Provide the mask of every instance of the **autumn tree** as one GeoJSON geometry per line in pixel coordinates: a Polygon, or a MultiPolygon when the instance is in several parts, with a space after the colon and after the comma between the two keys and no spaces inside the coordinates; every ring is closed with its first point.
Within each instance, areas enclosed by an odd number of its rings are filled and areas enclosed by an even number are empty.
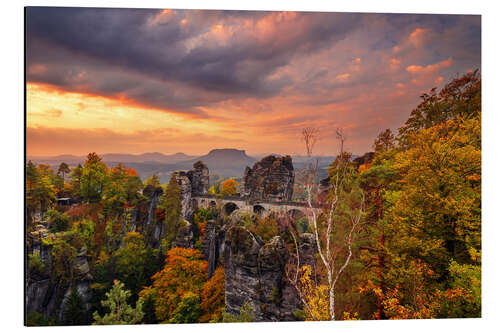
{"type": "MultiPolygon", "coordinates": [[[[207,278],[207,262],[201,258],[204,256],[198,251],[193,249],[177,248],[173,248],[168,252],[163,269],[152,276],[153,284],[151,289],[146,289],[148,292],[141,292],[142,295],[148,294],[155,298],[155,308],[156,318],[160,321],[168,322],[172,317],[172,313],[182,313],[184,309],[178,309],[183,297],[191,293],[199,297],[204,283],[207,278]]],[[[184,303],[192,304],[193,300],[191,296],[184,303]]]]}
{"type": "Polygon", "coordinates": [[[480,116],[481,110],[481,79],[479,71],[475,70],[468,73],[460,77],[457,77],[447,84],[438,92],[437,88],[433,88],[427,93],[421,95],[421,102],[411,113],[409,118],[406,122],[399,130],[399,139],[401,143],[406,144],[406,140],[413,132],[413,134],[424,128],[428,128],[445,122],[448,120],[453,120],[458,118],[465,119],[476,118],[480,116]]]}
{"type": "MultiPolygon", "coordinates": [[[[341,275],[352,259],[354,237],[359,231],[364,210],[364,194],[360,186],[359,176],[350,159],[351,155],[344,151],[345,134],[339,128],[336,133],[340,144],[340,153],[330,167],[328,171],[329,179],[329,189],[327,194],[321,202],[315,202],[312,183],[318,166],[313,167],[306,183],[308,212],[309,223],[312,227],[321,264],[325,272],[329,303],[329,320],[335,320],[336,285],[341,275]],[[324,207],[322,215],[318,213],[315,208],[319,206],[324,207]]],[[[311,131],[304,131],[303,134],[308,156],[312,156],[311,139],[306,136],[311,131]]],[[[298,284],[299,256],[296,256],[297,263],[295,277],[292,281],[300,289],[298,284]]],[[[301,298],[305,306],[304,297],[301,298]]]]}
{"type": "Polygon", "coordinates": [[[43,213],[48,209],[52,202],[56,201],[56,191],[55,187],[52,182],[50,173],[47,173],[43,168],[37,170],[35,182],[32,184],[30,180],[30,190],[27,195],[28,205],[34,210],[40,210],[41,213],[43,213]]]}
{"type": "Polygon", "coordinates": [[[100,157],[95,153],[89,153],[83,167],[80,183],[80,193],[83,198],[89,202],[99,201],[105,188],[107,181],[107,167],[100,157]]]}
{"type": "Polygon", "coordinates": [[[222,314],[225,308],[225,301],[224,278],[224,268],[220,265],[215,271],[212,277],[203,285],[201,293],[201,307],[203,314],[200,318],[200,322],[220,322],[222,319],[222,314]]]}
{"type": "MultiPolygon", "coordinates": [[[[375,155],[371,164],[366,170],[360,171],[361,185],[365,193],[366,203],[366,224],[362,234],[360,236],[363,240],[360,246],[360,261],[365,268],[360,274],[362,281],[362,285],[358,287],[363,289],[365,295],[369,293],[373,294],[377,300],[376,319],[384,319],[384,314],[382,302],[386,288],[385,275],[388,262],[388,256],[386,244],[386,240],[387,226],[385,216],[388,204],[384,194],[394,188],[394,183],[397,178],[397,174],[393,166],[392,160],[397,151],[395,148],[396,144],[395,138],[391,131],[388,129],[379,134],[374,143],[375,155]]],[[[364,298],[363,303],[369,303],[364,298]]]]}
{"type": "Polygon", "coordinates": [[[225,196],[227,196],[236,195],[238,191],[238,182],[235,180],[231,178],[224,180],[221,184],[221,189],[220,193],[225,196]]]}

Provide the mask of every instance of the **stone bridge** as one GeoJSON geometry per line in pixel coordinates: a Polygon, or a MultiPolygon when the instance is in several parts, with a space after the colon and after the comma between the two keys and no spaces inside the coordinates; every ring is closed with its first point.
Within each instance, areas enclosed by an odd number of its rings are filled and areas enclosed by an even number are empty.
{"type": "MultiPolygon", "coordinates": [[[[230,215],[233,211],[238,210],[250,213],[254,213],[264,217],[265,216],[271,213],[284,214],[290,214],[295,217],[303,216],[307,216],[311,211],[307,204],[303,202],[282,201],[280,202],[264,200],[257,201],[248,199],[240,196],[218,196],[210,194],[199,194],[191,198],[196,202],[196,206],[204,208],[218,207],[222,208],[223,215],[230,215]]],[[[318,213],[320,212],[320,208],[317,207],[312,209],[318,213]]]]}
{"type": "MultiPolygon", "coordinates": [[[[279,157],[271,155],[256,163],[252,168],[248,167],[245,169],[239,194],[234,196],[224,196],[208,194],[209,184],[209,169],[201,160],[195,163],[192,170],[180,170],[174,171],[180,190],[181,196],[182,212],[186,220],[191,221],[194,211],[199,207],[207,208],[216,207],[221,209],[222,213],[227,216],[236,210],[257,214],[261,216],[265,216],[271,213],[282,214],[291,214],[294,218],[311,214],[311,210],[305,202],[291,202],[295,177],[291,156],[279,157]]],[[[313,211],[320,212],[320,207],[314,207],[313,211]]]]}

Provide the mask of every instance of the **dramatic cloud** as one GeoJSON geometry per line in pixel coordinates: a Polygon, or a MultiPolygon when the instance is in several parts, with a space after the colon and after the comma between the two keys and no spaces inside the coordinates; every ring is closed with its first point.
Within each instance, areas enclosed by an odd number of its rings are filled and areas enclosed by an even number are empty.
{"type": "MultiPolygon", "coordinates": [[[[221,144],[221,137],[229,144],[254,152],[302,153],[299,137],[301,126],[319,126],[323,137],[318,146],[318,153],[332,154],[334,127],[343,126],[349,133],[349,148],[358,154],[369,149],[374,137],[382,130],[401,126],[423,91],[444,83],[455,75],[481,66],[481,25],[479,16],[279,12],[117,9],[31,7],[27,11],[27,77],[31,93],[28,99],[28,125],[40,135],[54,134],[49,128],[80,130],[102,151],[127,152],[128,148],[174,152],[180,150],[157,137],[157,144],[131,143],[142,138],[131,134],[163,128],[177,128],[179,132],[175,138],[178,144],[204,134],[197,147],[184,144],[187,153],[204,152],[221,144]],[[112,133],[94,132],[98,128],[112,128],[112,133]],[[117,135],[127,135],[126,145],[119,141],[117,135]],[[107,134],[110,138],[106,143],[100,142],[107,134]]],[[[38,143],[36,152],[44,152],[44,147],[38,143]]]]}

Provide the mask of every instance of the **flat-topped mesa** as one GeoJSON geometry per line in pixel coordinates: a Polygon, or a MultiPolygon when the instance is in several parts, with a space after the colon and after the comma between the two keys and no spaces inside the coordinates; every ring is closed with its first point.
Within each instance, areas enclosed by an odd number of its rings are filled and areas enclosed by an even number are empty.
{"type": "Polygon", "coordinates": [[[281,202],[292,200],[294,180],[295,176],[292,160],[291,156],[278,157],[273,155],[269,155],[258,162],[254,164],[252,168],[246,167],[242,181],[241,190],[241,195],[246,198],[253,201],[263,200],[281,202]]]}

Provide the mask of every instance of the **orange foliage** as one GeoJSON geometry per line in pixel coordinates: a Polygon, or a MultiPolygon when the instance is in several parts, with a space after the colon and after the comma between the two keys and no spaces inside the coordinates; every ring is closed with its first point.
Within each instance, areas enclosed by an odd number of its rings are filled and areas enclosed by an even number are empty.
{"type": "Polygon", "coordinates": [[[221,194],[226,195],[234,195],[237,193],[238,189],[238,182],[235,180],[231,178],[222,182],[221,194]]]}
{"type": "Polygon", "coordinates": [[[126,170],[126,174],[129,176],[137,176],[137,177],[139,176],[136,170],[132,168],[127,168],[126,170]]]}
{"type": "Polygon", "coordinates": [[[200,235],[200,239],[203,239],[204,234],[207,223],[207,221],[203,221],[205,222],[199,222],[199,227],[200,235]]]}
{"type": "Polygon", "coordinates": [[[174,312],[182,298],[186,293],[191,292],[199,295],[203,285],[207,278],[207,261],[202,260],[203,256],[199,251],[187,248],[173,248],[167,254],[164,268],[153,276],[153,288],[155,289],[157,297],[155,301],[155,311],[157,319],[161,321],[168,320],[170,315],[174,312]]]}
{"type": "Polygon", "coordinates": [[[365,164],[361,164],[358,169],[359,174],[360,173],[366,171],[370,168],[370,163],[363,163],[365,164]]]}
{"type": "Polygon", "coordinates": [[[224,271],[223,267],[218,267],[215,271],[213,276],[206,282],[202,289],[201,296],[201,307],[203,311],[203,315],[200,317],[200,322],[204,322],[217,321],[221,318],[225,305],[224,280],[224,271]]]}

